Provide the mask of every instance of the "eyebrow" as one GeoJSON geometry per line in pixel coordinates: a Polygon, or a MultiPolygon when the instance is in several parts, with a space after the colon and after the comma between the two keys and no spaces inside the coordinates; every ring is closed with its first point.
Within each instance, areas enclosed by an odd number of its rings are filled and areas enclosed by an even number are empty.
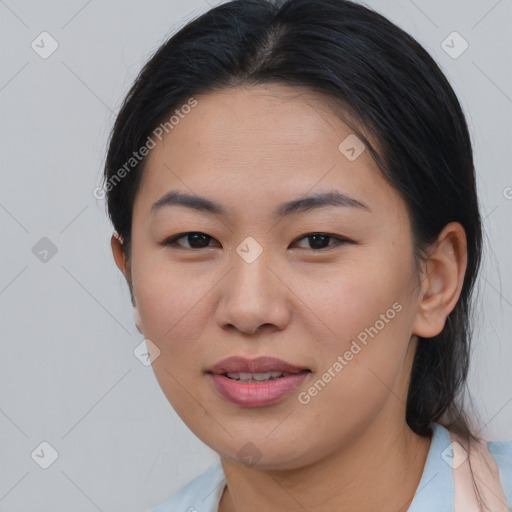
{"type": "MultiPolygon", "coordinates": [[[[306,196],[293,200],[279,204],[273,213],[274,217],[281,218],[290,215],[314,209],[332,206],[341,207],[352,207],[371,211],[367,204],[362,201],[336,190],[333,190],[306,196]]],[[[218,216],[223,215],[227,215],[227,211],[224,206],[219,203],[203,197],[195,195],[187,194],[171,190],[165,194],[152,205],[151,212],[153,214],[164,207],[181,206],[193,209],[198,211],[210,213],[218,216]]]]}

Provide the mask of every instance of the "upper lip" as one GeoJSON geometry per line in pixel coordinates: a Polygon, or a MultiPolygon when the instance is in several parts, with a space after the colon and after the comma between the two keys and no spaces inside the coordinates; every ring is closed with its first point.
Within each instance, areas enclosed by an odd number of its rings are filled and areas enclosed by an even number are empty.
{"type": "Polygon", "coordinates": [[[253,373],[278,372],[289,373],[297,373],[308,369],[303,367],[299,367],[274,357],[264,356],[253,359],[248,359],[241,356],[233,356],[220,361],[210,368],[207,372],[220,375],[227,373],[236,373],[240,372],[253,373]]]}

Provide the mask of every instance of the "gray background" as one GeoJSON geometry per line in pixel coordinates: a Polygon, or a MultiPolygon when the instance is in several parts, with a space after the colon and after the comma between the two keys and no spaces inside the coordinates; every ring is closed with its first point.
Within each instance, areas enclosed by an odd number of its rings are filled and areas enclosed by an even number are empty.
{"type": "MultiPolygon", "coordinates": [[[[106,215],[104,201],[94,198],[92,190],[100,184],[108,134],[121,101],[139,70],[155,49],[184,23],[210,7],[206,0],[98,1],[0,1],[0,30],[2,63],[0,71],[1,167],[0,209],[1,249],[0,286],[0,334],[2,338],[0,364],[0,511],[142,511],[157,504],[216,460],[218,456],[190,433],[168,404],[150,368],[143,365],[132,353],[144,338],[135,329],[127,287],[113,260],[109,241],[112,230],[106,215]],[[45,60],[30,45],[44,30],[50,33],[60,46],[45,60]],[[38,446],[46,440],[59,454],[48,470],[37,465],[50,454],[38,446]],[[58,251],[40,260],[48,241],[39,241],[46,236],[58,251]]],[[[512,245],[510,239],[512,211],[512,179],[510,164],[512,96],[512,0],[375,0],[366,2],[415,36],[437,60],[453,85],[465,109],[474,142],[480,196],[487,235],[484,268],[479,281],[474,354],[470,387],[481,415],[484,436],[496,439],[512,438],[511,332],[512,324],[512,245]],[[469,43],[469,48],[455,60],[440,45],[455,30],[469,43]]]]}

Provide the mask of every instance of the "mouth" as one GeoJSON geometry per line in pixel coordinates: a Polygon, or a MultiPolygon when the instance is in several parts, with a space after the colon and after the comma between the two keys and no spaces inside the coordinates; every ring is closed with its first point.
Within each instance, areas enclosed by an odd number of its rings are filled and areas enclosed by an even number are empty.
{"type": "MultiPolygon", "coordinates": [[[[303,372],[296,372],[292,373],[275,371],[277,372],[252,373],[248,372],[232,372],[221,374],[232,380],[248,383],[253,383],[266,382],[303,372]]],[[[304,372],[309,372],[309,370],[304,370],[304,372]]]]}
{"type": "Polygon", "coordinates": [[[221,397],[232,403],[241,407],[260,407],[270,405],[280,401],[288,396],[301,385],[311,372],[309,368],[303,368],[272,357],[262,357],[252,360],[236,356],[221,361],[207,371],[208,376],[213,384],[214,388],[221,397]]]}

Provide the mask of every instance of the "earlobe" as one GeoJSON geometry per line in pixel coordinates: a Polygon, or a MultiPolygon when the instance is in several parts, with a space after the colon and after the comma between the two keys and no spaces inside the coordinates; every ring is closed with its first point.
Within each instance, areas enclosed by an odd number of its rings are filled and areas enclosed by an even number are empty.
{"type": "Polygon", "coordinates": [[[459,298],[463,283],[467,264],[466,236],[463,227],[458,222],[451,222],[444,228],[430,248],[427,260],[421,278],[421,288],[418,300],[417,313],[412,332],[418,336],[428,338],[438,335],[443,329],[447,318],[454,308],[459,298]]]}

